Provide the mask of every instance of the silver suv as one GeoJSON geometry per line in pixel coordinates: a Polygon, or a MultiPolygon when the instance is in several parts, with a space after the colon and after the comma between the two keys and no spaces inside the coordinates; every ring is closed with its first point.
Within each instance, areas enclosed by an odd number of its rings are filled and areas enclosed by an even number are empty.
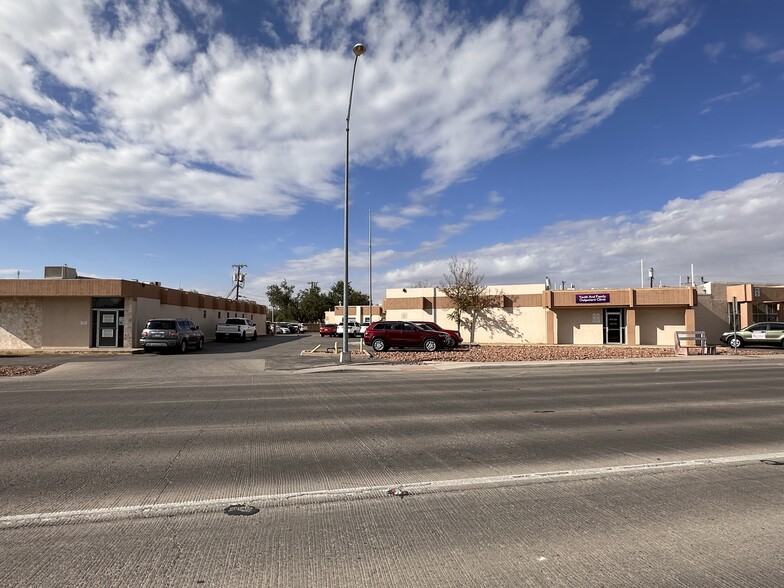
{"type": "Polygon", "coordinates": [[[183,353],[187,351],[188,347],[192,347],[198,350],[202,350],[204,345],[204,334],[198,326],[188,319],[182,318],[171,319],[167,318],[149,320],[141,334],[140,344],[145,352],[156,350],[175,350],[183,353]]]}

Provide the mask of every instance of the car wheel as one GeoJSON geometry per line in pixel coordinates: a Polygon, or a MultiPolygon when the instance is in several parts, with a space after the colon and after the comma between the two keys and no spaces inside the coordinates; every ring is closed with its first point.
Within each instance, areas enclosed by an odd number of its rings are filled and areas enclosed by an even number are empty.
{"type": "Polygon", "coordinates": [[[743,346],[743,342],[742,338],[735,336],[733,336],[728,339],[728,342],[729,346],[735,349],[739,348],[743,346]]]}
{"type": "Polygon", "coordinates": [[[150,353],[151,351],[151,349],[145,346],[144,348],[143,346],[143,352],[146,353],[150,353]]]}
{"type": "Polygon", "coordinates": [[[199,351],[203,350],[204,344],[204,339],[200,337],[197,343],[197,350],[199,351]]]}
{"type": "Polygon", "coordinates": [[[186,353],[187,349],[187,341],[184,339],[183,338],[179,346],[179,352],[182,353],[186,353]]]}
{"type": "Polygon", "coordinates": [[[257,331],[254,330],[251,340],[254,341],[256,341],[258,337],[257,331]]]}
{"type": "Polygon", "coordinates": [[[451,349],[456,347],[456,343],[455,339],[451,336],[449,336],[448,338],[447,336],[446,346],[451,349]]]}
{"type": "Polygon", "coordinates": [[[431,352],[436,351],[438,347],[438,346],[437,342],[433,339],[432,338],[428,338],[423,342],[423,346],[426,351],[431,352]]]}
{"type": "Polygon", "coordinates": [[[385,351],[387,347],[386,343],[383,339],[379,338],[377,338],[372,341],[371,345],[373,349],[377,352],[381,352],[385,351]]]}

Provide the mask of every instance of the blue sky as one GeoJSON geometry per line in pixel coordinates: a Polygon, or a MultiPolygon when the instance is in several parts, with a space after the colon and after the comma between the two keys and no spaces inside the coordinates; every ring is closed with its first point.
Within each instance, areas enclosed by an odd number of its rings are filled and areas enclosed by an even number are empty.
{"type": "Polygon", "coordinates": [[[654,267],[656,283],[678,285],[692,270],[699,279],[784,284],[784,2],[773,0],[534,0],[524,1],[286,0],[29,1],[0,3],[0,278],[41,278],[44,266],[67,264],[86,276],[159,281],[168,286],[226,296],[231,289],[232,264],[247,264],[244,296],[264,303],[267,286],[285,279],[299,290],[316,281],[325,290],[343,277],[343,213],[346,116],[355,42],[369,47],[358,63],[351,119],[350,281],[355,288],[368,293],[368,220],[372,217],[373,299],[381,300],[385,288],[441,283],[451,257],[474,261],[486,284],[566,283],[580,288],[639,287],[642,267],[654,267]]]}

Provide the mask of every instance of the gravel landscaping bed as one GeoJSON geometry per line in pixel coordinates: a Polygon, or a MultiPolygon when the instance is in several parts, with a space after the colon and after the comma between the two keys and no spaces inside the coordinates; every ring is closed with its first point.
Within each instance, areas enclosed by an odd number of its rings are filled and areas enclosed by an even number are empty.
{"type": "MultiPolygon", "coordinates": [[[[389,362],[410,362],[419,363],[428,361],[477,362],[542,361],[645,358],[675,358],[674,348],[670,347],[586,346],[557,345],[473,345],[471,347],[463,346],[454,350],[443,350],[431,353],[418,350],[398,350],[375,353],[375,358],[389,362]]],[[[759,349],[742,349],[737,351],[738,355],[757,355],[775,353],[774,351],[759,349]]],[[[735,352],[731,349],[720,347],[716,349],[716,355],[731,355],[735,352]]]]}
{"type": "Polygon", "coordinates": [[[60,364],[51,364],[49,365],[0,365],[0,377],[9,376],[16,376],[35,375],[41,373],[59,365],[60,364]]]}

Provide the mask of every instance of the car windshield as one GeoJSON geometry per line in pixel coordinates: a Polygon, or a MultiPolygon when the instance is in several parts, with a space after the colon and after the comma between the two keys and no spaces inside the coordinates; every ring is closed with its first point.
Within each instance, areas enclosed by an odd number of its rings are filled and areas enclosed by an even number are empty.
{"type": "Polygon", "coordinates": [[[152,320],[148,322],[147,329],[176,329],[175,321],[171,320],[152,320]]]}
{"type": "Polygon", "coordinates": [[[245,324],[245,323],[244,319],[240,319],[232,318],[231,319],[227,319],[226,324],[245,324]]]}

